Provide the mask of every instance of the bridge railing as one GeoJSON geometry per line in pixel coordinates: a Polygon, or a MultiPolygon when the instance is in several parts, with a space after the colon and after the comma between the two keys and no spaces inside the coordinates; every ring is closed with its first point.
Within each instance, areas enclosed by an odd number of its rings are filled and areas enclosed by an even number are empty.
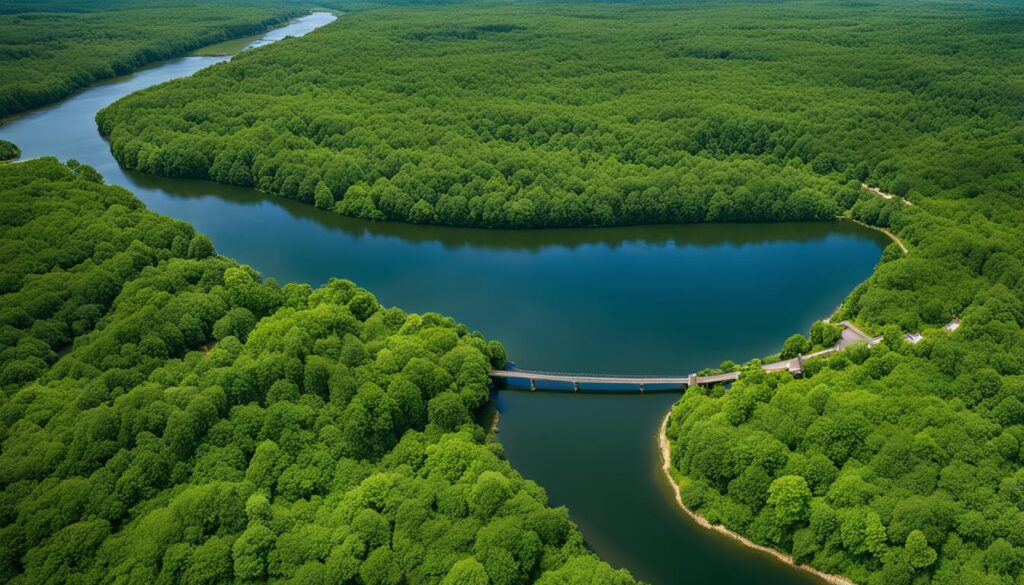
{"type": "MultiPolygon", "coordinates": [[[[535,389],[538,382],[553,383],[570,383],[577,392],[581,384],[618,385],[637,385],[642,394],[646,385],[655,386],[678,386],[687,387],[697,385],[704,385],[735,381],[740,376],[739,371],[734,371],[700,375],[604,374],[573,372],[556,372],[515,368],[514,363],[509,370],[493,370],[490,375],[494,378],[513,379],[524,379],[529,381],[531,389],[535,389]]],[[[844,350],[852,343],[863,342],[870,346],[880,343],[883,337],[870,337],[847,320],[839,324],[852,333],[857,340],[853,342],[840,340],[834,346],[811,353],[760,365],[763,370],[770,373],[788,371],[797,376],[802,374],[805,360],[826,357],[844,350]]]]}
{"type": "Polygon", "coordinates": [[[658,374],[616,374],[571,372],[558,371],[560,372],[515,368],[500,371],[507,372],[516,374],[533,375],[540,377],[550,376],[559,377],[599,378],[603,379],[612,378],[617,379],[640,380],[655,378],[676,379],[674,378],[685,379],[690,375],[658,374]]]}

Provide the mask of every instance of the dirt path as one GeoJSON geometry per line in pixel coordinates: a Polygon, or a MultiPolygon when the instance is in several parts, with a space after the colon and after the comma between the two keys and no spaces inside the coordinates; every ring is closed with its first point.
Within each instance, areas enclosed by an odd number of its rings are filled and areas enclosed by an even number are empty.
{"type": "Polygon", "coordinates": [[[669,419],[671,415],[671,410],[662,421],[658,437],[662,462],[662,469],[674,492],[677,505],[686,514],[701,527],[718,532],[740,542],[747,547],[767,553],[797,569],[810,573],[833,585],[855,585],[855,583],[844,576],[826,573],[809,566],[798,564],[789,556],[775,549],[757,544],[730,530],[721,525],[712,524],[706,519],[690,510],[683,504],[678,486],[673,479],[670,472],[670,446],[666,432],[669,419]]]}
{"type": "Polygon", "coordinates": [[[902,197],[898,197],[890,193],[882,191],[880,188],[874,187],[862,182],[861,187],[885,199],[892,199],[897,198],[903,204],[907,206],[913,206],[913,203],[902,197]]]}

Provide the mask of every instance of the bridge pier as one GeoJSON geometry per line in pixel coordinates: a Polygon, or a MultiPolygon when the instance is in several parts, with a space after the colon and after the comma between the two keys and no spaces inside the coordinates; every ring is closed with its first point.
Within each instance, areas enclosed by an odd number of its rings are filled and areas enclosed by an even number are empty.
{"type": "Polygon", "coordinates": [[[580,389],[579,382],[577,381],[573,381],[573,388],[574,392],[578,393],[580,389]]]}
{"type": "Polygon", "coordinates": [[[639,389],[641,394],[643,394],[645,388],[644,383],[641,382],[639,385],[639,389]]]}
{"type": "Polygon", "coordinates": [[[531,392],[535,392],[536,390],[536,382],[534,378],[530,378],[529,383],[530,381],[530,388],[531,392]]]}
{"type": "Polygon", "coordinates": [[[698,385],[698,377],[696,373],[693,373],[689,375],[688,379],[687,386],[692,388],[698,385]]]}

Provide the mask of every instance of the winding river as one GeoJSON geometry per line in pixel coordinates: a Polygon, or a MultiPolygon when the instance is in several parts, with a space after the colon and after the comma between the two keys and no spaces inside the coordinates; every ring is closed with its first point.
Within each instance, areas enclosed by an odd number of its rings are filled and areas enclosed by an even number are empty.
{"type": "MultiPolygon", "coordinates": [[[[332,276],[349,278],[373,291],[384,304],[447,314],[504,343],[513,359],[524,368],[578,372],[684,374],[731,359],[739,361],[775,352],[785,337],[830,314],[852,288],[870,274],[887,240],[880,234],[848,223],[664,226],[577,230],[495,231],[374,223],[351,219],[252,191],[201,181],[153,178],[120,169],[96,129],[93,117],[99,109],[128,94],[228,60],[229,56],[193,55],[161,63],[87,89],[55,105],[11,119],[0,127],[0,138],[18,143],[25,158],[44,156],[75,159],[96,167],[109,182],[129,188],[153,210],[191,223],[211,237],[219,251],[280,280],[321,284],[332,276]]],[[[617,395],[497,392],[494,400],[501,414],[500,439],[517,470],[547,488],[552,504],[567,506],[592,548],[610,562],[653,584],[812,583],[817,579],[695,525],[677,508],[660,468],[655,433],[677,394],[617,395]]],[[[304,34],[335,20],[331,14],[315,13],[256,39],[250,47],[304,34]]]]}

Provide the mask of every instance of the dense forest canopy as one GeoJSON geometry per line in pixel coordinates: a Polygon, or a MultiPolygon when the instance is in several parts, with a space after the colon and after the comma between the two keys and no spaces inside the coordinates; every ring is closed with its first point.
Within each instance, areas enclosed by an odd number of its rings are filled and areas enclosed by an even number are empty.
{"type": "Polygon", "coordinates": [[[941,329],[926,330],[924,341],[912,345],[897,331],[890,330],[883,344],[870,349],[860,345],[829,358],[806,361],[803,379],[794,379],[788,374],[766,375],[757,367],[748,368],[728,392],[691,389],[673,409],[667,432],[670,439],[672,471],[686,505],[710,520],[792,555],[796,561],[870,585],[907,585],[914,583],[993,585],[1017,583],[1024,568],[1024,405],[1024,302],[1019,285],[1013,291],[998,283],[978,293],[955,334],[941,329]]]}
{"type": "Polygon", "coordinates": [[[180,55],[204,45],[259,32],[302,13],[294,4],[256,0],[231,3],[209,2],[164,2],[152,4],[138,0],[126,0],[112,5],[106,2],[33,2],[31,7],[45,12],[15,11],[16,3],[6,7],[13,15],[0,10],[0,118],[56,101],[95,81],[125,74],[148,63],[180,55]]]}
{"type": "Polygon", "coordinates": [[[188,225],[148,212],[130,192],[108,185],[88,166],[43,159],[0,166],[0,347],[0,580],[10,583],[214,583],[270,581],[312,583],[488,585],[495,584],[597,585],[634,583],[628,573],[614,570],[589,553],[565,509],[548,508],[544,490],[516,474],[472,417],[488,400],[488,368],[503,363],[505,350],[445,316],[382,308],[371,294],[346,281],[333,280],[319,290],[293,282],[282,286],[214,252],[211,242],[188,225]]]}
{"type": "Polygon", "coordinates": [[[101,113],[99,121],[122,165],[160,175],[207,178],[247,186],[358,217],[438,224],[522,227],[830,218],[851,204],[846,182],[869,181],[910,199],[975,197],[990,185],[1018,186],[1024,110],[1024,12],[1019,5],[884,2],[860,3],[795,1],[772,3],[462,5],[394,8],[348,15],[314,34],[127,98],[101,113]]]}
{"type": "MultiPolygon", "coordinates": [[[[751,368],[730,391],[691,389],[670,416],[671,464],[685,503],[712,520],[824,570],[872,584],[1017,583],[1024,572],[1024,91],[1024,9],[1017,3],[793,2],[772,3],[475,5],[393,8],[347,16],[321,30],[126,98],[100,114],[99,123],[121,164],[144,171],[245,185],[357,217],[441,224],[522,227],[833,218],[837,214],[893,231],[910,249],[888,246],[873,276],[849,295],[838,312],[886,341],[806,363],[802,380],[751,368]],[[863,181],[897,195],[887,199],[859,188],[863,181]],[[956,316],[963,324],[953,333],[940,328],[956,316]],[[910,330],[925,333],[920,344],[903,339],[910,330]]],[[[587,553],[564,512],[546,508],[542,490],[515,474],[469,416],[486,401],[486,367],[503,360],[503,350],[447,319],[380,308],[370,294],[340,280],[316,291],[297,284],[281,286],[214,254],[211,243],[187,226],[147,213],[126,191],[104,186],[89,167],[36,161],[0,167],[2,250],[0,477],[4,576],[28,582],[114,575],[153,581],[221,582],[235,577],[378,583],[484,583],[500,574],[510,582],[585,583],[630,582],[587,553]]],[[[816,340],[787,339],[786,355],[826,344],[819,325],[816,340]]]]}
{"type": "Polygon", "coordinates": [[[227,4],[233,6],[277,7],[286,6],[303,9],[318,8],[346,11],[362,10],[391,5],[444,4],[464,2],[470,0],[318,0],[314,1],[302,0],[216,0],[6,0],[0,7],[0,14],[12,14],[32,12],[61,12],[72,13],[101,12],[142,7],[174,7],[188,9],[192,7],[213,4],[227,4]]]}
{"type": "MultiPolygon", "coordinates": [[[[872,195],[854,200],[849,215],[866,223],[887,227],[910,245],[909,255],[889,246],[873,276],[848,297],[835,318],[852,318],[886,340],[875,348],[856,346],[830,358],[806,361],[802,379],[766,374],[752,366],[729,391],[691,389],[674,409],[668,424],[672,470],[685,504],[709,519],[822,570],[847,576],[856,582],[883,585],[922,583],[994,585],[1019,582],[1024,565],[1024,333],[1024,214],[1024,124],[1020,109],[1020,50],[1024,43],[1018,5],[996,18],[987,4],[944,5],[943,10],[961,19],[955,27],[938,12],[930,23],[913,21],[884,33],[892,42],[918,35],[915,48],[882,56],[833,87],[835,96],[857,87],[867,116],[837,133],[808,133],[805,140],[833,139],[833,175],[865,160],[842,137],[857,136],[881,157],[853,178],[877,183],[911,200],[913,205],[872,195]],[[872,87],[885,81],[889,63],[905,61],[902,72],[891,70],[890,100],[872,102],[872,87]],[[955,333],[939,327],[955,317],[963,318],[955,333]],[[923,331],[923,340],[913,344],[903,336],[908,331],[923,331]],[[904,119],[888,118],[886,112],[902,111],[904,119]]],[[[807,75],[828,75],[828,63],[808,63],[807,75]]],[[[782,351],[811,347],[811,341],[790,338],[782,351]]],[[[854,26],[844,44],[870,50],[857,43],[854,26]]],[[[844,106],[837,102],[836,115],[825,120],[839,123],[844,106]]]]}

